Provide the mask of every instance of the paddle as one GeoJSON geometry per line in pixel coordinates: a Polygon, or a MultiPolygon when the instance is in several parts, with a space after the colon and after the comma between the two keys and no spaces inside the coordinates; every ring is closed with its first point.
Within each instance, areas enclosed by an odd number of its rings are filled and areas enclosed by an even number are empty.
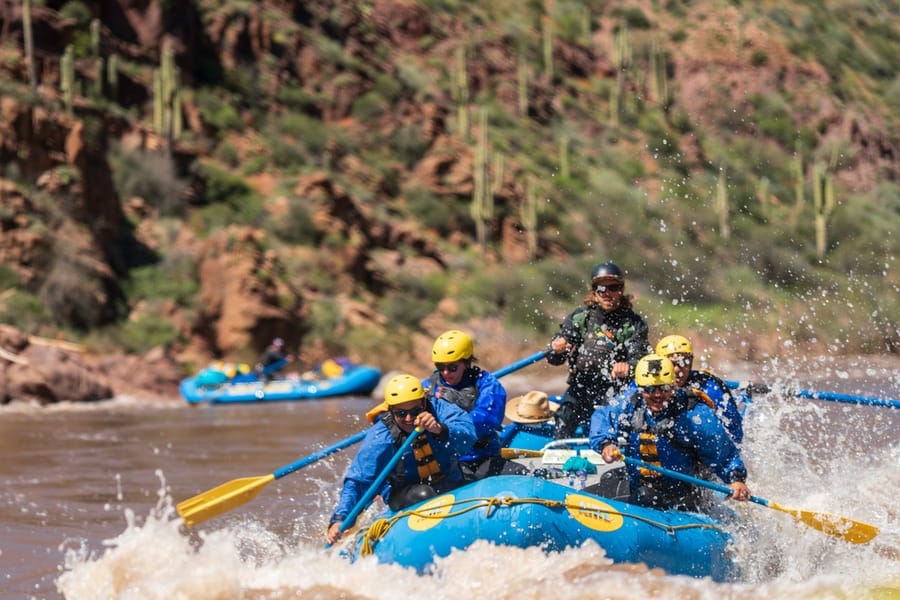
{"type": "Polygon", "coordinates": [[[512,364],[498,370],[492,374],[497,378],[499,378],[523,368],[541,360],[546,357],[548,351],[547,349],[537,352],[530,356],[522,359],[512,364]]]}
{"type": "MultiPolygon", "coordinates": [[[[883,399],[875,397],[868,397],[828,392],[805,390],[801,390],[793,393],[795,397],[864,405],[879,406],[900,409],[900,400],[888,399],[883,399]]],[[[763,384],[750,384],[748,385],[738,381],[725,381],[726,385],[731,389],[746,388],[753,393],[767,393],[771,390],[763,384]]]]}
{"type": "MultiPolygon", "coordinates": [[[[187,526],[192,526],[238,507],[253,499],[268,483],[309,465],[328,455],[362,440],[367,432],[363,431],[320,451],[265,476],[241,478],[233,480],[179,503],[175,508],[187,526]]],[[[542,359],[547,354],[545,349],[494,372],[495,377],[502,377],[542,359]]]]}
{"type": "MultiPolygon", "coordinates": [[[[796,519],[811,527],[829,535],[840,538],[852,543],[859,544],[867,543],[879,533],[879,529],[874,526],[846,518],[825,513],[788,508],[762,498],[750,496],[749,500],[760,505],[792,515],[796,519]]],[[[705,487],[731,496],[732,490],[728,487],[684,474],[628,457],[622,456],[625,462],[661,473],[666,476],[684,481],[701,487],[705,487]]]]}
{"type": "Polygon", "coordinates": [[[236,508],[251,500],[270,482],[285,476],[313,463],[324,457],[362,440],[367,432],[363,431],[354,435],[282,468],[268,475],[235,479],[184,501],[175,507],[187,526],[191,526],[207,520],[236,508]]]}
{"type": "MultiPolygon", "coordinates": [[[[406,451],[412,444],[416,437],[423,432],[422,428],[417,426],[410,434],[385,467],[372,483],[364,495],[341,523],[338,529],[338,533],[343,533],[354,524],[358,516],[368,505],[377,493],[379,489],[406,451]]],[[[326,543],[325,547],[328,548],[331,544],[326,543]]]]}

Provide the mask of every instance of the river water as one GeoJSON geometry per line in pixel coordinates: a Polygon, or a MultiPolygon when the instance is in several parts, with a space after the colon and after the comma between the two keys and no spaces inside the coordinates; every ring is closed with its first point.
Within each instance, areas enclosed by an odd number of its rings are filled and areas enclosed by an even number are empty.
{"type": "MultiPolygon", "coordinates": [[[[0,598],[134,599],[313,598],[548,598],[900,598],[900,469],[900,409],[798,399],[788,392],[755,399],[745,422],[745,453],[752,493],[786,506],[840,515],[880,527],[882,533],[867,545],[854,545],[794,522],[788,515],[753,504],[740,508],[749,525],[735,532],[735,554],[743,572],[741,580],[725,584],[649,571],[640,565],[612,566],[594,543],[557,554],[480,544],[439,561],[433,574],[423,575],[368,560],[351,563],[336,548],[324,550],[321,537],[354,448],[346,449],[267,485],[254,501],[187,531],[174,512],[175,503],[234,478],[265,475],[364,429],[363,415],[375,402],[369,397],[253,405],[191,406],[176,398],[161,402],[122,397],[105,403],[40,407],[15,402],[0,409],[0,598]]],[[[894,399],[900,398],[900,361],[893,355],[874,364],[833,362],[816,369],[817,377],[803,382],[782,382],[818,390],[894,399]]],[[[540,389],[534,379],[516,385],[540,389]]],[[[768,366],[751,373],[785,371],[768,366]]]]}

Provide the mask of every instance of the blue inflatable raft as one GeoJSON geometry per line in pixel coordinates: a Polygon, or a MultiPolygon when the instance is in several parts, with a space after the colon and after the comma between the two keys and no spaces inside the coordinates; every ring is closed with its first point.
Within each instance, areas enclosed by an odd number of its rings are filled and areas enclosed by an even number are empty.
{"type": "Polygon", "coordinates": [[[180,394],[190,403],[208,402],[213,403],[235,403],[308,400],[348,395],[369,395],[379,382],[381,377],[381,371],[375,367],[364,365],[347,365],[339,375],[318,378],[296,377],[275,378],[267,380],[258,378],[249,373],[239,373],[231,378],[223,377],[216,377],[217,372],[208,370],[201,371],[197,376],[184,379],[180,385],[180,394]]]}
{"type": "Polygon", "coordinates": [[[732,580],[734,567],[729,557],[730,536],[720,523],[704,515],[674,511],[663,512],[592,494],[589,490],[565,485],[562,480],[554,481],[527,475],[505,475],[486,478],[396,512],[387,513],[357,534],[355,556],[373,555],[381,562],[394,563],[424,571],[439,557],[448,556],[453,549],[465,549],[477,540],[517,547],[540,547],[548,551],[557,551],[593,540],[604,549],[607,557],[618,563],[643,563],[652,568],[660,568],[671,574],[706,577],[719,581],[732,580]]]}

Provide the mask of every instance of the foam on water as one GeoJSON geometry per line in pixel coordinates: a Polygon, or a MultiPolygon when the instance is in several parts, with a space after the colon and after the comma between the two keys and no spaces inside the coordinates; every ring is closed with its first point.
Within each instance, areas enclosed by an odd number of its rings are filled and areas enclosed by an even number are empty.
{"type": "MultiPolygon", "coordinates": [[[[877,411],[862,417],[858,407],[835,407],[775,400],[755,403],[748,425],[746,454],[754,494],[786,506],[844,516],[880,527],[882,533],[868,545],[851,544],[795,522],[789,515],[754,504],[740,505],[737,511],[745,517],[744,525],[734,530],[734,556],[743,572],[739,581],[727,584],[669,575],[637,565],[612,565],[596,543],[548,555],[538,548],[497,547],[481,542],[437,561],[432,571],[425,575],[367,558],[351,564],[338,547],[326,551],[309,522],[275,533],[265,523],[252,519],[205,524],[191,533],[182,528],[163,484],[156,508],[142,522],[126,509],[126,530],[97,549],[82,547],[68,550],[56,588],[70,600],[102,598],[141,599],[270,597],[369,598],[427,597],[437,600],[466,597],[507,598],[740,598],[779,597],[804,598],[896,598],[900,593],[900,536],[896,498],[900,476],[897,470],[900,448],[895,442],[879,445],[872,437],[877,411]],[[810,451],[808,439],[833,436],[834,442],[810,451]],[[827,431],[815,431],[813,423],[828,423],[827,431]]],[[[884,426],[896,429],[897,417],[892,415],[884,426]]]]}

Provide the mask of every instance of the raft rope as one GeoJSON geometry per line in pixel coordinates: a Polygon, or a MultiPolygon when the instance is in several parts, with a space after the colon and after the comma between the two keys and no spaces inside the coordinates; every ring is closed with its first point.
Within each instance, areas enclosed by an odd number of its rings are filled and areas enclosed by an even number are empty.
{"type": "Polygon", "coordinates": [[[426,510],[409,510],[400,512],[391,517],[376,520],[362,536],[360,544],[360,556],[366,556],[373,553],[376,545],[399,520],[413,516],[425,519],[445,519],[455,517],[479,508],[486,508],[485,517],[489,517],[494,508],[509,508],[519,504],[539,504],[551,508],[563,508],[633,519],[663,530],[671,536],[680,530],[695,529],[709,529],[725,531],[721,526],[705,523],[670,525],[631,513],[597,507],[587,507],[562,501],[537,498],[515,498],[507,496],[484,498],[472,498],[453,502],[449,504],[432,505],[426,510]],[[439,510],[460,505],[461,509],[444,514],[439,510]]]}

